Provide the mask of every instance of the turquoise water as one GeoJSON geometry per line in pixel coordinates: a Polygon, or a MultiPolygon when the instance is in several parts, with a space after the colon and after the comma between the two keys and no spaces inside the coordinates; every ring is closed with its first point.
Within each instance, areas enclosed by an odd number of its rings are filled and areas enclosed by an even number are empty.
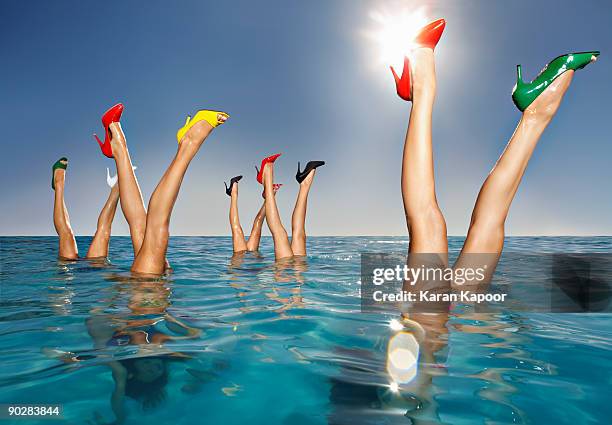
{"type": "MultiPolygon", "coordinates": [[[[61,264],[56,259],[56,238],[2,237],[1,242],[0,403],[55,403],[63,405],[63,423],[86,423],[97,411],[108,421],[114,418],[109,404],[114,385],[109,362],[138,358],[158,358],[168,376],[160,403],[150,409],[127,397],[128,424],[177,424],[346,424],[473,423],[609,424],[612,411],[609,395],[612,381],[612,316],[604,314],[467,313],[453,309],[450,314],[425,315],[415,320],[427,336],[419,342],[419,358],[414,379],[395,390],[387,365],[388,347],[399,332],[388,325],[399,316],[393,313],[361,314],[359,292],[360,252],[404,252],[408,245],[404,238],[372,237],[310,237],[308,259],[295,263],[274,265],[270,238],[262,239],[261,258],[249,255],[231,260],[231,238],[207,237],[172,237],[168,257],[175,271],[171,277],[156,282],[128,280],[132,253],[129,237],[112,238],[110,265],[82,261],[61,264]],[[143,339],[140,345],[125,340],[127,334],[143,339]],[[99,336],[110,329],[111,336],[99,336]]],[[[590,238],[508,238],[506,249],[530,252],[612,252],[612,237],[590,238]]],[[[81,253],[86,251],[90,238],[77,238],[81,253]]],[[[461,238],[450,238],[451,251],[459,250],[461,238]]],[[[13,423],[49,423],[44,420],[22,419],[13,423]]]]}

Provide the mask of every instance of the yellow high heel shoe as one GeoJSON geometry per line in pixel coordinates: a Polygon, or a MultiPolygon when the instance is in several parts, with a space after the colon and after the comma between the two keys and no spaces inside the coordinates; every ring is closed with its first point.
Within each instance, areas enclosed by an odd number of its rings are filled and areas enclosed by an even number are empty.
{"type": "Polygon", "coordinates": [[[224,123],[229,117],[227,113],[219,111],[203,110],[199,110],[193,118],[188,115],[184,126],[180,128],[177,132],[177,140],[179,144],[186,133],[190,128],[198,122],[204,120],[210,124],[214,128],[224,123]]]}

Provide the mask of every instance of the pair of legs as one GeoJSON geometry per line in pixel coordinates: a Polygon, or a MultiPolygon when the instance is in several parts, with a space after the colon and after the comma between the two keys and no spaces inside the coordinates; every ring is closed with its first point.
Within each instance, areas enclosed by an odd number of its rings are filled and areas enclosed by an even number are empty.
{"type": "MultiPolygon", "coordinates": [[[[70,221],[64,198],[65,178],[66,170],[57,168],[54,172],[55,193],[53,218],[56,231],[59,237],[59,257],[63,259],[69,259],[73,260],[78,258],[78,249],[70,221]]],[[[109,196],[104,205],[100,213],[97,223],[97,228],[91,244],[87,253],[86,258],[107,258],[112,224],[119,199],[119,188],[116,184],[111,190],[109,196]]]]}
{"type": "Polygon", "coordinates": [[[265,202],[260,208],[254,219],[252,229],[247,241],[246,239],[239,219],[238,206],[238,182],[235,182],[232,186],[231,195],[231,199],[229,215],[229,219],[231,228],[234,253],[241,253],[246,251],[253,252],[258,251],[260,242],[263,223],[266,215],[265,202]]]}
{"type": "MultiPolygon", "coordinates": [[[[190,128],[181,140],[175,157],[162,177],[149,201],[148,213],[145,209],[141,192],[133,170],[125,136],[119,123],[113,123],[109,126],[112,136],[111,145],[117,168],[120,191],[121,207],[129,226],[135,257],[132,267],[133,272],[148,274],[161,275],[167,268],[166,254],[169,236],[169,225],[171,213],[177,198],[183,178],[191,161],[195,156],[204,141],[212,131],[213,127],[205,121],[199,121],[190,128]]],[[[225,117],[218,118],[221,122],[225,117]]]]}
{"type": "MultiPolygon", "coordinates": [[[[404,206],[410,238],[409,253],[436,253],[446,256],[448,250],[445,220],[437,203],[435,191],[431,129],[432,125],[432,113],[436,89],[434,51],[428,48],[419,48],[414,51],[411,72],[413,88],[413,103],[404,147],[401,186],[404,206]]],[[[504,241],[504,225],[510,207],[528,163],[538,141],[555,114],[573,77],[573,71],[567,71],[553,82],[524,112],[507,146],[485,181],[476,200],[467,237],[455,267],[466,261],[468,254],[481,253],[500,255],[504,241]]]]}
{"type": "Polygon", "coordinates": [[[316,170],[312,170],[305,179],[301,182],[298,195],[292,216],[292,237],[290,242],[288,235],[282,223],[275,199],[273,187],[274,175],[274,163],[268,163],[264,166],[263,173],[263,179],[265,202],[265,217],[269,228],[273,236],[275,257],[277,260],[297,256],[306,256],[306,239],[305,224],[308,194],[313,181],[316,170]]]}

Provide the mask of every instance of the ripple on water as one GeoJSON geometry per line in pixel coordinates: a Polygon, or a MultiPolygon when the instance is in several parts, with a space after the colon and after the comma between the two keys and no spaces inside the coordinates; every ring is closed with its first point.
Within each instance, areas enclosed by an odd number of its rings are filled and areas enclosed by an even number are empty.
{"type": "MultiPolygon", "coordinates": [[[[208,423],[407,423],[407,418],[429,423],[606,423],[611,413],[606,399],[612,374],[610,315],[528,314],[509,311],[479,315],[461,308],[398,324],[398,313],[360,313],[360,253],[367,252],[405,253],[407,238],[375,237],[310,238],[308,259],[274,265],[271,238],[262,238],[261,254],[232,258],[231,238],[173,237],[167,255],[176,273],[155,282],[130,280],[129,269],[132,253],[129,237],[111,239],[111,264],[103,265],[80,261],[59,264],[55,259],[56,238],[0,238],[2,305],[0,327],[2,366],[0,370],[1,402],[62,403],[68,422],[80,423],[97,411],[111,419],[109,400],[114,387],[109,365],[114,361],[127,365],[135,359],[158,358],[169,372],[164,403],[150,411],[141,409],[136,401],[128,399],[129,423],[199,424],[204,414],[208,423]]],[[[506,250],[528,252],[611,252],[612,238],[519,238],[507,238],[506,250]]],[[[449,244],[452,256],[461,248],[462,238],[450,237],[449,244]]],[[[77,238],[82,252],[92,238],[77,238]]]]}

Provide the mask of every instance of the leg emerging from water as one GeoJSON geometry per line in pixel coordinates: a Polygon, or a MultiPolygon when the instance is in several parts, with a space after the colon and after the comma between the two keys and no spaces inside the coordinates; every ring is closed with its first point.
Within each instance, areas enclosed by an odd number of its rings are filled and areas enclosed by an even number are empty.
{"type": "Polygon", "coordinates": [[[65,203],[64,198],[65,176],[66,170],[58,168],[54,170],[54,181],[55,191],[53,216],[55,229],[59,237],[59,257],[66,259],[74,259],[78,258],[78,250],[73,231],[71,227],[68,212],[65,203]]]}
{"type": "Polygon", "coordinates": [[[127,146],[125,136],[121,128],[120,123],[114,122],[109,127],[112,135],[111,144],[117,170],[120,193],[121,208],[129,226],[135,257],[137,256],[140,250],[144,239],[147,215],[139,185],[136,179],[129,152],[127,146]]]}
{"type": "Polygon", "coordinates": [[[511,204],[536,145],[542,134],[554,116],[571,81],[574,71],[568,71],[559,77],[525,110],[511,139],[481,188],[475,204],[467,237],[461,253],[481,253],[498,254],[502,251],[504,240],[504,225],[511,204]]]}
{"type": "Polygon", "coordinates": [[[245,239],[244,233],[239,220],[238,203],[238,182],[232,183],[231,196],[231,201],[229,215],[229,219],[231,228],[234,253],[243,252],[247,250],[247,243],[245,239]]]}
{"type": "Polygon", "coordinates": [[[109,196],[100,213],[97,223],[97,228],[91,244],[87,253],[86,258],[104,258],[108,256],[108,251],[112,224],[116,211],[119,200],[119,187],[116,183],[111,189],[109,196]]]}
{"type": "Polygon", "coordinates": [[[299,192],[292,216],[292,231],[291,248],[295,256],[306,256],[306,239],[305,222],[306,216],[308,195],[313,181],[316,170],[312,170],[300,184],[299,192]]]}
{"type": "Polygon", "coordinates": [[[432,114],[436,88],[434,57],[433,50],[428,48],[420,48],[413,51],[412,68],[412,106],[403,154],[401,185],[403,200],[410,240],[409,251],[413,253],[431,253],[446,254],[448,248],[447,243],[446,224],[437,202],[435,191],[432,143],[432,114]]]}
{"type": "Polygon", "coordinates": [[[247,251],[253,252],[258,251],[262,232],[262,228],[266,215],[265,204],[265,200],[264,203],[260,208],[254,219],[252,227],[247,243],[247,251]]]}
{"type": "MultiPolygon", "coordinates": [[[[164,272],[166,264],[165,259],[169,235],[169,225],[171,213],[179,192],[182,181],[189,165],[204,141],[212,131],[213,127],[205,121],[200,121],[191,127],[181,140],[177,153],[152,195],[149,204],[149,208],[146,220],[146,231],[141,250],[136,257],[132,266],[132,271],[139,273],[160,274],[164,272]]],[[[218,120],[224,122],[224,116],[218,120]]],[[[121,193],[123,193],[123,186],[121,186],[121,193]]]]}
{"type": "Polygon", "coordinates": [[[264,166],[263,175],[263,179],[265,199],[265,217],[269,228],[273,236],[275,257],[277,259],[292,257],[293,253],[286,231],[282,224],[275,198],[273,184],[274,175],[273,171],[274,163],[269,163],[264,166]]]}

